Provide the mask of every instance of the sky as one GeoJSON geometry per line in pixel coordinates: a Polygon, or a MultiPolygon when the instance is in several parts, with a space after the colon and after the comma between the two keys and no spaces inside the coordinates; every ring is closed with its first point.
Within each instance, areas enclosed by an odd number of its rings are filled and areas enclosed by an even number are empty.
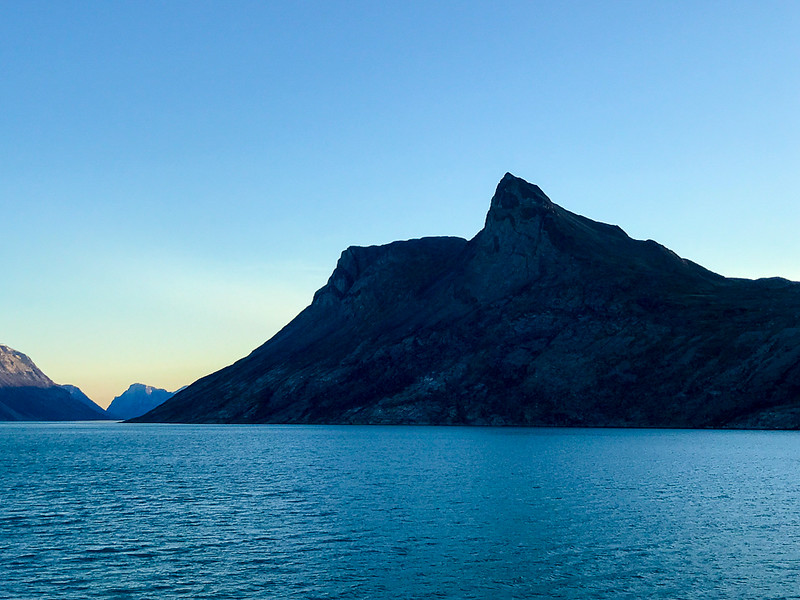
{"type": "Polygon", "coordinates": [[[135,381],[173,390],[232,363],[262,344],[311,302],[314,291],[324,285],[344,248],[433,235],[474,236],[482,227],[494,188],[507,170],[541,187],[554,202],[573,212],[618,225],[636,239],[654,239],[681,255],[729,277],[800,276],[800,1],[529,1],[525,2],[307,1],[0,1],[0,240],[3,246],[0,286],[0,342],[27,354],[54,382],[75,384],[103,407],[135,381]]]}

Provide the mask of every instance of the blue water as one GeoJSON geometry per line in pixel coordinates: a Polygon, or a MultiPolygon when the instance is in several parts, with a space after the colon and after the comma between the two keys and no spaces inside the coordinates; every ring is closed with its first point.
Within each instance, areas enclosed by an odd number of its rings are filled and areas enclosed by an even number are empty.
{"type": "Polygon", "coordinates": [[[800,598],[800,434],[785,432],[437,428],[431,427],[215,426],[128,425],[109,423],[55,424],[0,424],[0,598],[206,598],[210,599],[289,598],[800,598]]]}

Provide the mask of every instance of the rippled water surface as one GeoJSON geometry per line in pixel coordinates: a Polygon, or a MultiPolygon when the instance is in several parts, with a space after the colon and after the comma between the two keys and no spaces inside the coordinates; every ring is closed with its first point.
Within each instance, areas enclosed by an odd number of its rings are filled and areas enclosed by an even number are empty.
{"type": "Polygon", "coordinates": [[[409,427],[200,426],[0,423],[0,598],[236,598],[800,598],[800,434],[785,432],[500,429],[409,427]]]}

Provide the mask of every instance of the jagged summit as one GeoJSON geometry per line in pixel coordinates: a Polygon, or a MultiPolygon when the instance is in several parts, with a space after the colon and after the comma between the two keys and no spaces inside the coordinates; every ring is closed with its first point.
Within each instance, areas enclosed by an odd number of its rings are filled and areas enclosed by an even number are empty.
{"type": "Polygon", "coordinates": [[[509,173],[506,173],[499,183],[491,202],[486,222],[494,220],[498,221],[506,219],[519,220],[527,220],[538,214],[553,210],[553,203],[539,187],[509,173]]]}
{"type": "Polygon", "coordinates": [[[517,253],[531,254],[539,250],[539,243],[546,245],[540,250],[576,255],[580,254],[595,255],[600,250],[632,241],[619,226],[600,223],[568,211],[554,203],[539,187],[507,172],[498,185],[491,201],[484,228],[474,239],[485,244],[488,240],[495,251],[500,251],[503,247],[517,253]]]}
{"type": "Polygon", "coordinates": [[[120,395],[114,398],[106,411],[111,418],[118,419],[127,419],[139,416],[158,406],[172,396],[173,392],[140,383],[134,383],[129,386],[127,390],[120,395]]]}
{"type": "Polygon", "coordinates": [[[145,384],[139,383],[132,383],[126,391],[129,392],[135,392],[148,394],[152,394],[155,388],[151,386],[145,384]]]}
{"type": "Polygon", "coordinates": [[[554,203],[536,186],[507,173],[498,185],[483,228],[473,239],[429,238],[345,250],[327,284],[315,294],[313,303],[271,339],[235,364],[199,380],[139,420],[183,422],[370,423],[709,427],[736,426],[800,428],[800,284],[788,282],[766,288],[763,282],[726,279],[680,257],[656,242],[633,240],[621,229],[570,212],[554,203]]]}
{"type": "MultiPolygon", "coordinates": [[[[324,303],[339,300],[349,293],[358,293],[363,286],[357,282],[377,271],[391,269],[395,278],[409,276],[418,280],[423,273],[435,274],[466,247],[468,241],[457,237],[428,237],[419,239],[400,241],[378,246],[351,246],[343,251],[326,285],[315,294],[315,301],[324,303]]],[[[524,230],[531,227],[530,221],[549,212],[555,213],[556,207],[539,187],[507,172],[498,185],[487,214],[484,237],[492,236],[494,249],[499,250],[501,244],[517,246],[521,231],[529,243],[532,236],[524,230]]]]}

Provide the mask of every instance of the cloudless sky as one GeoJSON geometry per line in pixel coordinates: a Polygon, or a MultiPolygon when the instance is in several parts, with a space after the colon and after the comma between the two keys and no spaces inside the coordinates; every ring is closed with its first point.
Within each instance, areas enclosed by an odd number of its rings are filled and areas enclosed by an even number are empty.
{"type": "Polygon", "coordinates": [[[70,1],[0,0],[0,240],[2,244],[0,342],[26,353],[57,383],[74,383],[104,407],[134,381],[174,390],[251,352],[295,316],[325,283],[343,248],[432,235],[472,236],[481,229],[494,187],[507,170],[538,185],[559,205],[590,218],[620,225],[632,238],[651,238],[725,276],[800,278],[800,1],[427,2],[70,1]]]}

